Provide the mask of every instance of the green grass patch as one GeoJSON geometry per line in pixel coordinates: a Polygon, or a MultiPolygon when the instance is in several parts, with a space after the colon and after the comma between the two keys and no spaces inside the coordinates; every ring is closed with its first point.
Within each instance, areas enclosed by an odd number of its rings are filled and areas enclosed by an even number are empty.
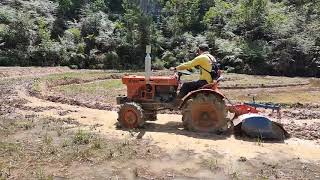
{"type": "MultiPolygon", "coordinates": [[[[257,92],[254,92],[256,101],[259,102],[269,102],[283,104],[290,104],[303,103],[301,104],[310,103],[319,103],[320,101],[320,89],[316,90],[296,89],[289,88],[286,90],[281,90],[269,92],[266,92],[262,89],[257,92]]],[[[229,91],[225,93],[228,98],[239,102],[247,102],[252,101],[252,96],[248,96],[248,93],[243,91],[233,91],[231,92],[229,91]]]]}
{"type": "Polygon", "coordinates": [[[57,88],[59,91],[67,94],[83,93],[87,94],[96,95],[100,95],[107,94],[105,95],[112,93],[112,90],[116,90],[118,89],[125,88],[125,87],[120,79],[109,79],[111,80],[106,80],[90,83],[80,84],[76,84],[61,86],[57,88]]]}
{"type": "Polygon", "coordinates": [[[94,136],[90,133],[83,130],[78,130],[74,136],[73,139],[73,143],[75,144],[82,145],[89,144],[92,140],[94,136]]]}
{"type": "Polygon", "coordinates": [[[48,75],[35,80],[32,86],[32,91],[36,92],[40,92],[48,86],[53,85],[58,85],[61,83],[63,84],[64,80],[66,82],[84,82],[92,81],[100,79],[107,79],[111,77],[111,75],[117,75],[122,76],[117,72],[101,71],[78,71],[74,72],[70,72],[55,74],[48,75]]]}
{"type": "Polygon", "coordinates": [[[52,74],[48,76],[41,78],[41,80],[45,80],[52,81],[56,80],[73,79],[78,79],[87,80],[101,78],[105,77],[106,79],[109,75],[110,77],[110,72],[98,71],[85,71],[81,72],[82,71],[78,72],[69,72],[58,74],[52,74]]]}

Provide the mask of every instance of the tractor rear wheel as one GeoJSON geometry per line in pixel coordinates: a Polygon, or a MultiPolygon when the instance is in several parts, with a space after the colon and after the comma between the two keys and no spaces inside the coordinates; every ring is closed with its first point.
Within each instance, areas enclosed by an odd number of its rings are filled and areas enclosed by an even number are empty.
{"type": "Polygon", "coordinates": [[[182,118],[185,129],[193,131],[204,132],[215,132],[215,133],[227,130],[228,123],[228,119],[226,117],[227,112],[225,107],[225,103],[222,97],[218,95],[214,94],[208,94],[200,93],[189,99],[187,101],[182,108],[182,113],[183,117],[182,118]]]}
{"type": "Polygon", "coordinates": [[[118,112],[118,121],[121,127],[131,129],[133,129],[141,127],[144,125],[144,114],[143,110],[140,105],[139,105],[136,103],[126,103],[121,106],[119,111],[118,112]]]}

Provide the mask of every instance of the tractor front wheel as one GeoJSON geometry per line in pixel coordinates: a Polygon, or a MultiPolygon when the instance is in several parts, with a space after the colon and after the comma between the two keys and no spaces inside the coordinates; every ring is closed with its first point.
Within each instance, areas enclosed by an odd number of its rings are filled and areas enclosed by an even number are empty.
{"type": "Polygon", "coordinates": [[[193,131],[202,132],[219,132],[227,130],[228,123],[228,119],[226,117],[226,112],[225,103],[222,97],[218,95],[210,93],[209,94],[199,93],[193,97],[187,100],[187,101],[182,108],[182,113],[183,117],[182,118],[185,129],[193,131]]]}
{"type": "Polygon", "coordinates": [[[118,121],[121,127],[124,128],[133,129],[141,127],[144,125],[144,115],[143,110],[140,105],[139,105],[136,103],[126,103],[122,105],[121,105],[120,109],[118,112],[118,121]]]}

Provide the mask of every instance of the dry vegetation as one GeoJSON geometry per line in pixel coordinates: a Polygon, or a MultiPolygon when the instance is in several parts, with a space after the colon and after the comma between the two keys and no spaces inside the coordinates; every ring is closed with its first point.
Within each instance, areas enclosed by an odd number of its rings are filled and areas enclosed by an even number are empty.
{"type": "MultiPolygon", "coordinates": [[[[150,145],[145,141],[138,141],[133,139],[128,135],[122,139],[118,139],[111,137],[102,137],[93,131],[92,127],[88,127],[80,124],[76,121],[72,119],[57,119],[50,117],[43,118],[35,116],[29,118],[17,117],[11,119],[0,117],[1,137],[5,137],[0,142],[0,179],[51,179],[67,176],[68,170],[72,168],[73,164],[78,164],[79,168],[91,165],[97,165],[100,163],[124,163],[136,159],[149,159],[160,153],[160,150],[150,145]],[[141,145],[145,147],[145,151],[140,149],[141,145]]],[[[103,175],[106,177],[111,177],[114,175],[106,173],[103,175]]],[[[121,173],[117,175],[121,178],[121,173]]]]}

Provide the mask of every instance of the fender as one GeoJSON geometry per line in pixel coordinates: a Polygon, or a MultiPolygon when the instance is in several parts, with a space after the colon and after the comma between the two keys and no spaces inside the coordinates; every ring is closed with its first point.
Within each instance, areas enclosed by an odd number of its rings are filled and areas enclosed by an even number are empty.
{"type": "Polygon", "coordinates": [[[179,108],[183,107],[183,106],[186,102],[186,101],[200,93],[215,94],[221,97],[221,98],[225,98],[225,94],[224,96],[217,88],[216,90],[210,89],[199,89],[188,93],[185,97],[182,98],[182,102],[179,107],[179,108]]]}

